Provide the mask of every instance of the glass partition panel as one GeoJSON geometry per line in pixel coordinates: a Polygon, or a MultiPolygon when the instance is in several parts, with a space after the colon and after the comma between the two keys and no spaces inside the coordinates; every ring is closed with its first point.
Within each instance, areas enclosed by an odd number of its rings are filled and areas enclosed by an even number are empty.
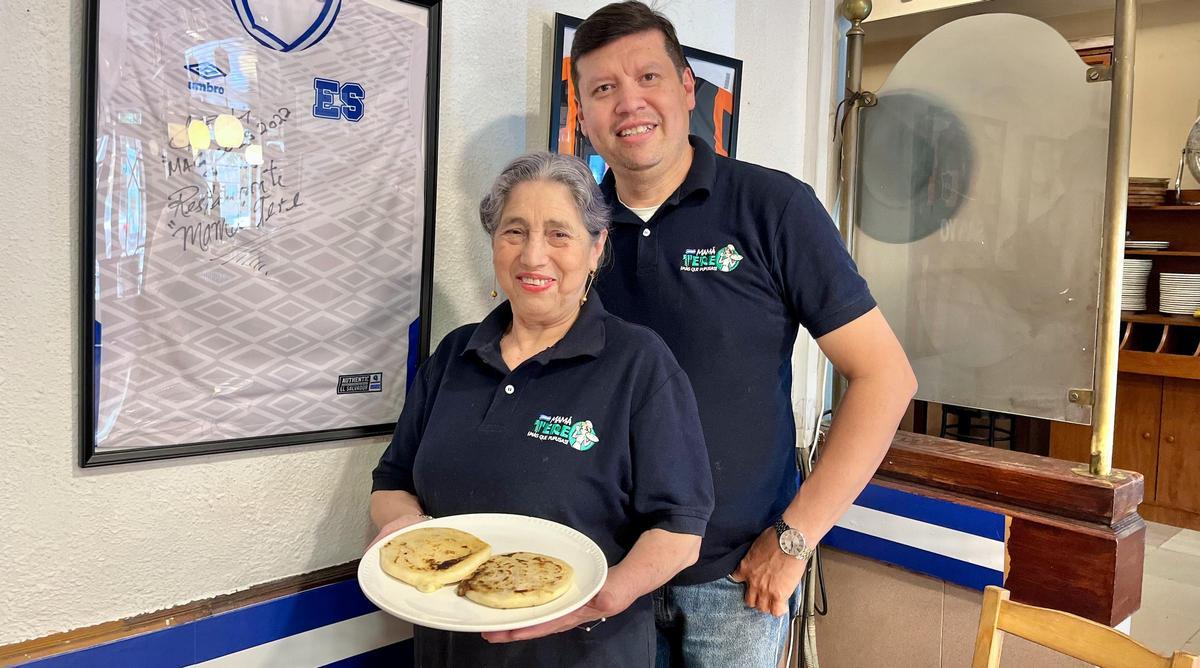
{"type": "Polygon", "coordinates": [[[918,399],[1078,423],[1090,423],[1091,409],[1068,401],[1070,389],[1092,389],[1096,330],[1110,83],[1088,83],[1085,65],[1059,33],[1038,20],[1012,14],[989,14],[959,19],[927,35],[900,60],[878,94],[878,105],[863,111],[858,219],[855,231],[856,258],[881,307],[907,351],[920,383],[918,399]]]}

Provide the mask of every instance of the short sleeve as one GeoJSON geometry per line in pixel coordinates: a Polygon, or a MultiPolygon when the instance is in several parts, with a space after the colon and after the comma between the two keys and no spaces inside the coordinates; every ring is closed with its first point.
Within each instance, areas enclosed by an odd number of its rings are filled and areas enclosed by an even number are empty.
{"type": "Polygon", "coordinates": [[[643,530],[658,528],[672,532],[703,536],[715,500],[709,461],[693,390],[686,374],[676,367],[675,372],[659,385],[633,415],[631,421],[631,442],[633,479],[632,510],[643,530]]]}
{"type": "Polygon", "coordinates": [[[427,422],[429,411],[434,399],[429,374],[435,358],[430,358],[419,368],[416,378],[406,394],[405,401],[390,444],[384,452],[372,474],[372,492],[383,490],[397,490],[415,493],[413,474],[413,465],[427,422]]]}
{"type": "Polygon", "coordinates": [[[818,338],[856,319],[876,306],[868,287],[846,249],[835,225],[809,185],[799,183],[784,209],[776,234],[776,242],[773,247],[784,297],[803,326],[814,338],[818,338]]]}

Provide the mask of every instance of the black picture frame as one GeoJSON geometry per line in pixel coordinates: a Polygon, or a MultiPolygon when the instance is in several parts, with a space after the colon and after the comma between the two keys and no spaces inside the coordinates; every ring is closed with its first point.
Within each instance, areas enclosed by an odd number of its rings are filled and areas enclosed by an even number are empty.
{"type": "MultiPolygon", "coordinates": [[[[736,148],[743,62],[738,59],[692,47],[681,45],[697,80],[697,107],[692,113],[692,133],[702,137],[720,155],[736,158],[736,148]],[[732,83],[729,89],[703,78],[695,72],[706,67],[724,68],[731,71],[732,83]],[[715,108],[719,105],[728,104],[728,122],[718,124],[715,120],[715,108]]],[[[582,19],[556,12],[554,20],[554,43],[550,73],[550,120],[548,148],[551,152],[565,153],[579,157],[588,163],[599,182],[607,166],[578,129],[572,113],[573,103],[569,68],[563,65],[570,54],[566,48],[567,36],[582,24],[582,19]]]]}
{"type": "MultiPolygon", "coordinates": [[[[100,37],[100,0],[85,0],[81,94],[82,110],[80,172],[81,179],[79,265],[79,365],[80,392],[78,462],[81,467],[93,467],[351,439],[389,434],[395,429],[395,421],[379,424],[261,436],[136,447],[98,452],[96,438],[99,386],[96,322],[94,268],[96,259],[94,186],[96,182],[96,164],[89,154],[97,145],[97,98],[100,37]]],[[[428,25],[427,65],[425,86],[423,216],[418,320],[416,324],[416,351],[409,350],[410,363],[420,364],[428,357],[430,350],[434,260],[440,64],[441,0],[393,0],[426,9],[428,25]]]]}

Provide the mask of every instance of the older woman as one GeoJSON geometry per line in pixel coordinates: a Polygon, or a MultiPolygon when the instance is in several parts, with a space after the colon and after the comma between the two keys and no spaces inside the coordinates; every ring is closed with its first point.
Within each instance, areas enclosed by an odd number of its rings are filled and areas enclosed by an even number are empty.
{"type": "Polygon", "coordinates": [[[416,628],[417,665],[511,665],[650,666],[654,661],[655,633],[649,593],[694,561],[713,505],[712,482],[690,382],[660,338],[649,330],[608,315],[590,287],[605,247],[609,214],[588,168],[575,158],[539,152],[516,159],[503,170],[480,206],[481,223],[491,238],[495,279],[508,298],[480,323],[459,328],[447,335],[420,371],[409,392],[392,441],[373,474],[371,516],[382,535],[432,516],[493,511],[537,516],[570,525],[600,545],[611,567],[604,587],[588,605],[558,620],[517,631],[475,635],[416,628]]]}

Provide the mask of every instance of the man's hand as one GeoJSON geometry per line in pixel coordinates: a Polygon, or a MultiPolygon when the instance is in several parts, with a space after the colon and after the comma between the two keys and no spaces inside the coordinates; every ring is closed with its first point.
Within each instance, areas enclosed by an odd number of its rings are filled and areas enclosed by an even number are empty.
{"type": "Polygon", "coordinates": [[[584,606],[560,618],[540,624],[515,630],[483,633],[483,638],[490,643],[499,643],[533,639],[572,629],[582,625],[587,626],[597,623],[600,619],[614,616],[626,609],[631,602],[609,588],[607,582],[597,595],[584,606]]]}
{"type": "Polygon", "coordinates": [[[411,525],[425,520],[426,518],[418,514],[406,514],[400,516],[383,526],[377,535],[369,541],[368,548],[381,540],[389,534],[411,525]]]}
{"type": "Polygon", "coordinates": [[[779,617],[789,613],[789,600],[795,592],[805,572],[806,561],[797,559],[784,553],[780,548],[774,527],[768,527],[755,541],[735,571],[731,574],[731,578],[745,584],[745,601],[748,607],[779,617]]]}

